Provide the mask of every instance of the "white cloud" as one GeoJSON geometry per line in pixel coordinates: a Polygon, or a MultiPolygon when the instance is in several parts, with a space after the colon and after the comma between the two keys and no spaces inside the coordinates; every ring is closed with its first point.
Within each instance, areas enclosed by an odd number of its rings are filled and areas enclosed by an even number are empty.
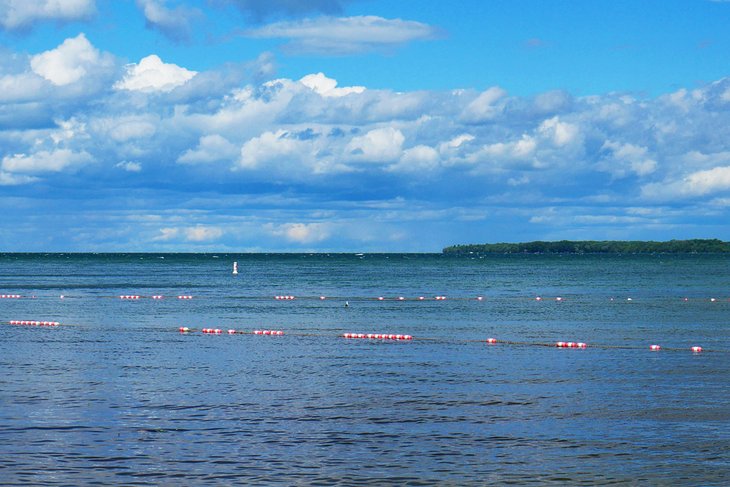
{"type": "Polygon", "coordinates": [[[357,53],[393,47],[416,40],[434,39],[438,34],[437,30],[423,23],[398,19],[387,19],[375,16],[356,16],[354,17],[321,17],[296,21],[288,21],[273,23],[257,29],[249,30],[245,35],[255,38],[285,38],[291,41],[286,47],[290,52],[303,53],[315,53],[327,55],[337,55],[357,53]]]}
{"type": "Polygon", "coordinates": [[[400,172],[430,172],[438,167],[440,160],[439,152],[435,149],[429,146],[423,145],[419,145],[405,150],[399,162],[389,167],[389,170],[400,172]]]}
{"type": "Polygon", "coordinates": [[[327,97],[341,97],[353,93],[357,94],[365,91],[365,87],[361,86],[357,86],[338,88],[336,80],[326,77],[322,72],[314,74],[311,74],[303,77],[300,81],[303,85],[311,89],[322,96],[327,97]]]}
{"type": "Polygon", "coordinates": [[[498,142],[484,146],[478,151],[472,154],[469,159],[473,162],[483,163],[487,165],[493,164],[499,165],[503,162],[532,160],[537,148],[537,141],[529,135],[523,134],[521,138],[510,142],[498,142]]]}
{"type": "Polygon", "coordinates": [[[579,134],[579,130],[577,126],[572,124],[560,121],[559,117],[556,116],[541,123],[538,129],[540,133],[551,140],[554,145],[559,146],[564,146],[576,140],[579,134]]]}
{"type": "Polygon", "coordinates": [[[305,143],[294,138],[288,137],[288,132],[281,130],[274,132],[266,132],[257,137],[252,138],[244,144],[241,150],[241,155],[238,166],[244,169],[253,169],[268,163],[273,163],[288,162],[281,159],[297,161],[309,158],[310,151],[305,147],[305,143]]]}
{"type": "Polygon", "coordinates": [[[198,226],[194,227],[191,227],[184,229],[184,234],[187,241],[194,242],[203,242],[216,240],[220,238],[224,233],[221,228],[208,226],[198,226]]]}
{"type": "Polygon", "coordinates": [[[4,28],[10,30],[24,29],[39,21],[57,21],[61,22],[86,19],[95,13],[95,0],[0,0],[0,25],[4,28]]]}
{"type": "Polygon", "coordinates": [[[53,151],[41,151],[31,154],[16,154],[4,157],[0,166],[3,170],[11,173],[32,174],[51,172],[59,172],[69,169],[74,169],[82,165],[87,164],[94,159],[88,152],[74,152],[68,149],[58,149],[53,151]]]}
{"type": "Polygon", "coordinates": [[[197,243],[204,242],[208,242],[217,240],[224,235],[224,231],[220,227],[214,226],[208,226],[198,225],[193,227],[168,227],[159,229],[160,235],[154,238],[155,241],[168,241],[182,239],[188,242],[193,242],[197,243]]]}
{"type": "Polygon", "coordinates": [[[467,105],[462,114],[462,119],[468,123],[478,123],[490,121],[494,119],[502,113],[503,108],[503,104],[498,102],[502,101],[508,93],[499,87],[491,87],[483,92],[467,105]]]}
{"type": "Polygon", "coordinates": [[[178,158],[177,162],[184,164],[194,164],[209,163],[228,160],[234,161],[239,153],[239,149],[225,138],[217,134],[201,136],[197,148],[188,150],[178,158]]]}
{"type": "Polygon", "coordinates": [[[142,171],[142,165],[137,162],[127,161],[123,161],[116,164],[115,167],[122,169],[128,172],[134,172],[136,173],[142,171]]]}
{"type": "Polygon", "coordinates": [[[147,92],[154,92],[158,91],[169,92],[193,78],[198,73],[171,63],[165,63],[156,55],[150,55],[140,60],[139,64],[131,64],[126,67],[126,73],[123,78],[114,85],[114,89],[147,92]]]}
{"type": "Polygon", "coordinates": [[[708,170],[695,172],[689,175],[684,181],[686,184],[686,190],[689,194],[700,195],[704,195],[710,193],[715,193],[721,191],[725,191],[730,189],[730,166],[724,166],[722,167],[716,167],[708,170]]]}
{"type": "Polygon", "coordinates": [[[35,182],[39,180],[39,178],[31,176],[14,174],[0,170],[0,186],[11,186],[29,184],[35,182]]]}
{"type": "Polygon", "coordinates": [[[607,150],[611,155],[602,163],[598,164],[598,168],[607,172],[618,178],[625,177],[632,173],[638,176],[646,176],[652,173],[658,168],[658,162],[650,157],[648,148],[628,143],[622,143],[608,140],[604,143],[602,149],[607,150]]]}
{"type": "Polygon", "coordinates": [[[677,198],[691,198],[714,194],[722,192],[730,191],[730,166],[719,166],[711,169],[693,172],[686,176],[680,180],[651,183],[642,187],[642,195],[651,199],[671,200],[677,198]]]}
{"type": "Polygon", "coordinates": [[[353,160],[359,160],[369,162],[390,162],[400,158],[402,151],[402,146],[405,140],[403,133],[399,130],[392,127],[386,127],[384,128],[379,128],[368,131],[365,135],[353,137],[347,146],[346,151],[349,157],[353,160]]]}
{"type": "Polygon", "coordinates": [[[314,243],[323,241],[330,237],[331,233],[330,225],[325,223],[289,223],[280,225],[266,224],[265,228],[271,235],[283,237],[290,241],[302,244],[314,243]]]}
{"type": "Polygon", "coordinates": [[[114,63],[110,55],[100,53],[87,39],[83,33],[74,38],[69,38],[56,48],[31,57],[30,65],[34,72],[57,86],[62,86],[77,82],[83,78],[93,74],[100,69],[109,69],[114,63]]]}
{"type": "Polygon", "coordinates": [[[34,100],[42,96],[41,94],[47,83],[40,77],[32,72],[13,75],[8,75],[0,76],[0,102],[24,102],[34,100]]]}

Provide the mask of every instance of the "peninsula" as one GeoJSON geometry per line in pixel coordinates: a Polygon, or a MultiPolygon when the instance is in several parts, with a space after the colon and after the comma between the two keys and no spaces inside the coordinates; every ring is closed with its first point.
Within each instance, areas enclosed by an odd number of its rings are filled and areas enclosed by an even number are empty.
{"type": "Polygon", "coordinates": [[[726,242],[716,239],[690,239],[692,240],[648,241],[538,241],[519,243],[470,244],[449,246],[443,249],[443,253],[448,254],[569,254],[643,254],[666,253],[676,254],[691,253],[730,253],[730,242],[726,242]]]}

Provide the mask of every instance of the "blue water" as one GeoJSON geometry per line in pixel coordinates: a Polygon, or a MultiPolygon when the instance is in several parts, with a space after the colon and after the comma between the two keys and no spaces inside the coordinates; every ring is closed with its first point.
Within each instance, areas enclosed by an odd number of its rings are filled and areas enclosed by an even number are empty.
{"type": "Polygon", "coordinates": [[[431,255],[38,255],[0,254],[0,294],[21,294],[22,298],[0,300],[0,485],[199,485],[260,484],[303,485],[407,485],[562,484],[730,485],[730,256],[492,256],[484,258],[431,255]],[[284,330],[285,336],[203,335],[200,328],[284,330]],[[343,332],[412,334],[414,341],[346,340],[343,332]],[[49,320],[62,322],[58,328],[8,325],[9,320],[49,320]],[[585,350],[546,346],[560,340],[587,342],[585,350]],[[140,294],[139,301],[119,300],[121,294],[140,294]],[[275,301],[275,295],[296,295],[293,301],[275,301]],[[231,276],[232,261],[239,261],[239,276],[231,276]],[[661,344],[663,351],[649,352],[649,344],[661,344]],[[486,337],[496,337],[501,343],[487,346],[486,337]],[[703,353],[690,353],[690,346],[703,346],[703,353]],[[182,335],[180,325],[197,331],[182,335]]]}

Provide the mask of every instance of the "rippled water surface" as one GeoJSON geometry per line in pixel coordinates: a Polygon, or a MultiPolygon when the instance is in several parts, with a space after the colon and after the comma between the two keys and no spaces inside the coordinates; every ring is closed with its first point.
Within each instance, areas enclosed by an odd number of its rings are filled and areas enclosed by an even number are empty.
{"type": "Polygon", "coordinates": [[[498,256],[482,258],[424,255],[0,255],[0,294],[20,294],[22,299],[0,299],[0,485],[201,485],[205,484],[362,485],[607,484],[730,485],[730,256],[498,256]],[[411,334],[413,341],[344,339],[344,332],[411,334]],[[59,320],[59,327],[16,326],[10,320],[59,320]],[[587,342],[587,349],[562,349],[549,345],[561,340],[587,342]],[[201,328],[237,329],[247,334],[202,335],[201,328]],[[283,330],[284,336],[253,336],[256,329],[283,330]],[[120,300],[119,295],[141,295],[140,300],[120,300]],[[231,275],[232,261],[239,263],[240,275],[231,275]],[[661,344],[661,352],[649,352],[649,344],[661,344]],[[276,295],[293,295],[295,300],[275,300],[276,295]],[[495,346],[484,343],[489,336],[500,340],[495,346]],[[703,346],[703,353],[691,353],[691,346],[703,346]],[[195,330],[181,335],[181,325],[195,330]]]}

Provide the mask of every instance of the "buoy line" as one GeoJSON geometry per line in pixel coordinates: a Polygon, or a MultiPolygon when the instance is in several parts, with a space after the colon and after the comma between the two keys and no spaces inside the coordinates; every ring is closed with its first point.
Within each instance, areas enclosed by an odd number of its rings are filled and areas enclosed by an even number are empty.
{"type": "Polygon", "coordinates": [[[440,342],[481,343],[492,345],[530,346],[548,348],[563,348],[585,350],[589,348],[609,350],[614,349],[630,350],[669,351],[690,351],[694,353],[706,352],[713,353],[730,353],[730,350],[714,349],[706,349],[700,346],[692,346],[688,348],[674,347],[662,347],[655,344],[644,346],[593,344],[589,345],[584,342],[563,341],[551,342],[535,342],[504,340],[499,340],[495,338],[479,339],[454,339],[446,340],[434,337],[416,337],[406,334],[362,333],[354,333],[348,332],[337,334],[299,333],[285,333],[280,330],[273,331],[263,330],[248,331],[232,329],[179,327],[178,331],[182,334],[187,335],[196,333],[221,335],[223,334],[287,336],[299,337],[340,338],[349,341],[409,341],[440,342]]]}
{"type": "Polygon", "coordinates": [[[171,300],[227,299],[265,301],[269,300],[290,302],[295,301],[336,301],[359,302],[446,302],[450,301],[463,302],[473,301],[487,303],[501,301],[526,301],[563,303],[574,302],[593,302],[626,303],[637,304],[658,301],[674,301],[684,303],[695,302],[720,304],[725,303],[730,303],[730,298],[720,297],[694,297],[668,296],[628,297],[579,295],[559,296],[510,296],[496,295],[490,296],[478,295],[466,296],[462,295],[456,296],[435,295],[431,296],[400,296],[338,296],[314,295],[296,296],[291,294],[269,295],[218,295],[204,294],[200,295],[182,294],[164,295],[160,294],[146,295],[142,294],[96,295],[63,294],[58,296],[48,296],[9,294],[0,294],[0,299],[12,299],[16,300],[27,299],[115,299],[125,301],[133,301],[152,300],[156,301],[171,300]]]}
{"type": "MultiPolygon", "coordinates": [[[[709,349],[696,345],[685,347],[664,347],[657,344],[652,344],[645,346],[598,344],[589,345],[584,342],[575,341],[535,342],[507,340],[502,340],[492,337],[484,339],[477,339],[455,338],[447,339],[436,337],[415,337],[409,334],[379,333],[361,333],[347,332],[335,334],[285,332],[281,330],[263,329],[255,329],[250,331],[230,328],[200,328],[181,326],[176,329],[181,335],[188,335],[198,333],[209,335],[238,335],[271,336],[281,337],[286,335],[296,337],[333,338],[344,339],[348,341],[374,341],[409,342],[413,341],[432,342],[471,343],[481,343],[491,346],[503,345],[510,346],[525,346],[585,350],[589,348],[593,349],[614,350],[646,350],[654,352],[665,351],[679,352],[688,350],[695,354],[704,353],[730,353],[730,350],[716,349],[709,349]]],[[[9,320],[6,324],[36,327],[58,327],[62,324],[57,321],[23,320],[9,320]]],[[[63,324],[63,326],[84,326],[80,325],[63,324]]]]}

